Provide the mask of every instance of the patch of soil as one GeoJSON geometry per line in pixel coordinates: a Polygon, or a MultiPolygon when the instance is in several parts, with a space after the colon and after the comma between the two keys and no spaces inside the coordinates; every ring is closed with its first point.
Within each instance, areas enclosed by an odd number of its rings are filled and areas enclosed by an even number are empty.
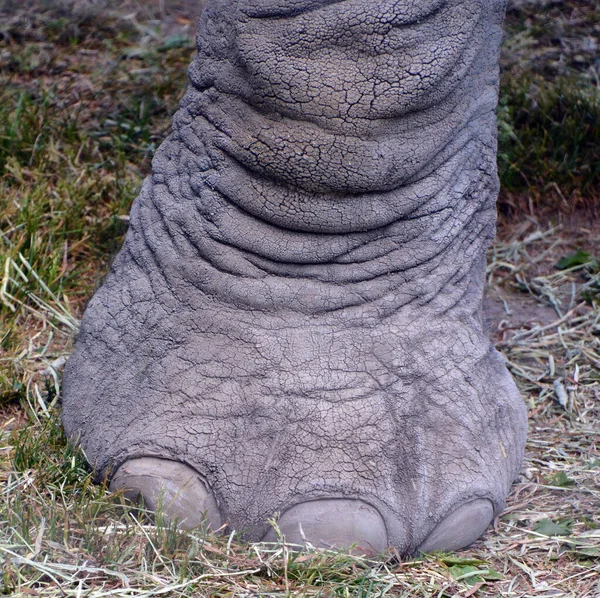
{"type": "Polygon", "coordinates": [[[514,74],[526,71],[536,72],[549,79],[562,75],[581,74],[593,81],[597,81],[600,56],[600,12],[596,1],[584,0],[509,0],[505,22],[505,42],[503,48],[501,64],[503,69],[514,74]]]}
{"type": "Polygon", "coordinates": [[[499,342],[503,339],[507,331],[540,326],[544,327],[556,321],[559,317],[553,307],[541,303],[530,296],[523,293],[515,293],[496,287],[487,289],[484,301],[484,316],[490,335],[494,342],[499,342]]]}
{"type": "Polygon", "coordinates": [[[194,35],[198,19],[209,0],[129,0],[119,3],[118,13],[122,15],[131,15],[141,21],[154,20],[158,21],[162,34],[167,36],[181,34],[194,35]]]}
{"type": "Polygon", "coordinates": [[[26,37],[35,39],[36,34],[34,24],[41,22],[49,23],[53,27],[63,27],[68,26],[72,29],[79,24],[88,22],[98,15],[104,21],[108,18],[116,18],[145,34],[163,39],[172,36],[183,36],[194,37],[199,17],[209,0],[126,0],[122,2],[115,0],[50,0],[45,2],[38,0],[0,0],[0,39],[4,36],[16,38],[26,37]]]}
{"type": "Polygon", "coordinates": [[[9,433],[13,430],[21,428],[27,421],[27,417],[20,403],[15,401],[4,405],[0,405],[0,438],[3,433],[9,433]]]}

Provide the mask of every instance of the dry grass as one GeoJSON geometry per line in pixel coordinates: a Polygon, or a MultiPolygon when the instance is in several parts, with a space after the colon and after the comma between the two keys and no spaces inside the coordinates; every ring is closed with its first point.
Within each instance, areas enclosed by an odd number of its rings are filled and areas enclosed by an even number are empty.
{"type": "MultiPolygon", "coordinates": [[[[125,230],[127,210],[158,142],[163,138],[185,78],[184,71],[191,52],[184,27],[163,32],[154,21],[67,11],[12,14],[0,20],[0,368],[0,594],[23,596],[209,596],[240,595],[508,597],[549,596],[600,597],[600,234],[596,226],[543,225],[531,220],[504,230],[490,253],[488,283],[505,301],[507,312],[492,330],[529,407],[530,432],[522,475],[513,488],[506,510],[480,542],[456,555],[433,555],[402,563],[392,552],[374,560],[325,552],[297,555],[284,545],[245,545],[236,536],[206,537],[201,531],[182,534],[158,516],[154,522],[93,482],[82,455],[67,444],[59,423],[60,373],[85,302],[104,271],[125,230]],[[584,252],[565,269],[558,270],[555,263],[579,250],[584,252]],[[514,318],[528,300],[530,317],[514,318]]],[[[526,2],[509,14],[511,31],[536,49],[535,60],[522,51],[507,68],[530,61],[523,69],[550,82],[563,74],[549,68],[556,57],[556,30],[536,36],[520,21],[556,27],[571,41],[560,46],[570,69],[589,79],[596,59],[581,64],[574,59],[581,48],[569,32],[564,3],[549,4],[544,15],[526,2]]],[[[597,11],[580,2],[572,20],[580,37],[597,26],[597,11]]],[[[547,172],[544,181],[525,194],[539,202],[558,184],[547,172]]],[[[567,198],[573,189],[559,191],[567,198]]]]}

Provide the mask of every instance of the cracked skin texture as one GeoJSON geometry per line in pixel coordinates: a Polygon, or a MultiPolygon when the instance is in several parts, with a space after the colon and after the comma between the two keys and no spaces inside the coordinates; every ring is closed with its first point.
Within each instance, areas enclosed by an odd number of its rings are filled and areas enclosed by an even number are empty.
{"type": "Polygon", "coordinates": [[[269,530],[267,518],[318,499],[357,499],[376,509],[384,521],[388,544],[407,555],[417,550],[449,513],[470,501],[488,499],[498,515],[521,464],[526,432],[524,405],[500,355],[492,347],[481,320],[486,251],[495,231],[497,62],[504,2],[493,0],[212,0],[202,15],[197,37],[198,53],[190,68],[190,85],[133,208],[126,242],[105,282],[90,302],[64,379],[64,425],[69,436],[81,443],[99,478],[113,474],[125,461],[154,456],[189,465],[211,489],[223,519],[250,540],[260,540],[269,530]]]}

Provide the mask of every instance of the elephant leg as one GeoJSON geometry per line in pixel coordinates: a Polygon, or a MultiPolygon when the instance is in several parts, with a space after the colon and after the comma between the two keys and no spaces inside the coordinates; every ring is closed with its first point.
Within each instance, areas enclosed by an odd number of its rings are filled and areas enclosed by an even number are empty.
{"type": "Polygon", "coordinates": [[[486,250],[496,230],[496,109],[503,0],[211,0],[201,18],[189,87],[174,118],[172,133],[156,153],[150,175],[133,205],[126,241],[107,278],[88,305],[74,352],[65,371],[63,421],[69,437],[79,440],[98,475],[155,507],[160,497],[169,516],[190,527],[200,523],[204,512],[212,529],[225,525],[252,541],[276,538],[267,521],[279,513],[279,529],[293,544],[350,547],[374,553],[392,545],[402,554],[464,547],[481,535],[493,517],[499,514],[524,456],[526,409],[501,355],[492,347],[483,325],[482,308],[486,250]]]}

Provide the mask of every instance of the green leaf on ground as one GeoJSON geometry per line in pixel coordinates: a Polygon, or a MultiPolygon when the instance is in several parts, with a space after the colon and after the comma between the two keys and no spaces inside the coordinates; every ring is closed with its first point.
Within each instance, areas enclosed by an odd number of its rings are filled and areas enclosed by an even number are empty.
{"type": "Polygon", "coordinates": [[[440,559],[444,564],[450,567],[456,565],[460,566],[471,565],[485,565],[486,561],[480,559],[472,558],[463,558],[455,556],[446,556],[440,559]]]}
{"type": "Polygon", "coordinates": [[[497,581],[502,579],[502,575],[497,571],[493,569],[479,569],[476,567],[469,565],[455,565],[449,568],[449,572],[455,580],[459,580],[469,585],[473,585],[485,581],[497,581]]]}
{"type": "Polygon", "coordinates": [[[542,519],[534,525],[533,530],[541,534],[548,536],[568,536],[571,532],[571,522],[565,521],[556,523],[549,519],[542,519]]]}
{"type": "Polygon", "coordinates": [[[586,547],[584,548],[577,548],[573,549],[572,554],[573,554],[581,558],[590,559],[596,559],[600,558],[600,548],[592,547],[586,547]]]}
{"type": "Polygon", "coordinates": [[[189,35],[185,35],[177,34],[171,36],[167,38],[163,44],[159,46],[158,51],[166,51],[174,49],[183,48],[193,47],[192,40],[189,35]]]}
{"type": "Polygon", "coordinates": [[[576,253],[567,255],[559,259],[555,266],[558,269],[564,270],[578,266],[588,265],[591,269],[595,270],[600,267],[599,261],[593,256],[587,252],[579,250],[576,253]]]}
{"type": "Polygon", "coordinates": [[[562,487],[568,487],[574,485],[575,481],[567,476],[564,472],[559,472],[553,476],[549,481],[549,485],[553,486],[562,487]]]}

